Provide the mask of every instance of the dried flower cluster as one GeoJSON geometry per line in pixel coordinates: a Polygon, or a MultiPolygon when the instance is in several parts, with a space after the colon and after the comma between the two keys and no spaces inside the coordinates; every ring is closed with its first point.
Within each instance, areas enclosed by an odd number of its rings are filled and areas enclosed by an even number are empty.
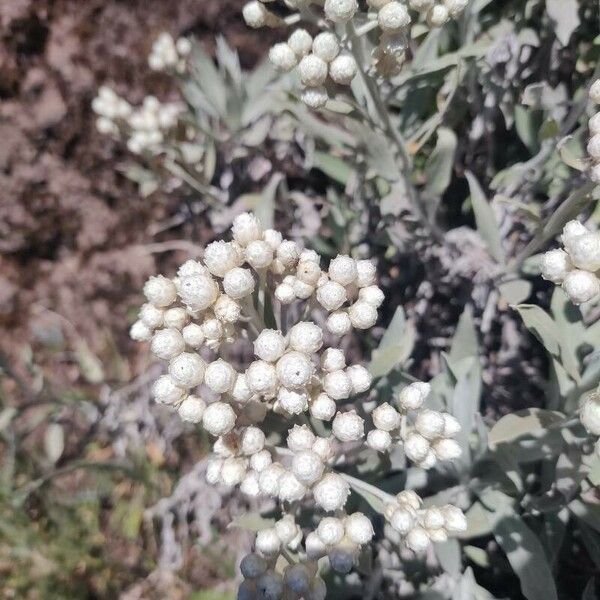
{"type": "Polygon", "coordinates": [[[574,304],[581,304],[597,297],[600,292],[600,282],[597,273],[600,268],[600,233],[589,231],[581,222],[573,220],[566,224],[562,233],[562,241],[564,249],[556,249],[546,252],[543,256],[541,266],[543,277],[556,284],[560,284],[574,304]]]}
{"type": "Polygon", "coordinates": [[[176,40],[167,32],[162,32],[158,37],[154,43],[148,58],[148,64],[152,70],[169,72],[184,73],[187,67],[187,59],[192,49],[192,45],[189,39],[182,37],[176,40]]]}
{"type": "Polygon", "coordinates": [[[285,5],[293,12],[283,19],[267,7],[267,0],[253,0],[244,6],[243,15],[247,24],[252,28],[275,27],[297,22],[306,16],[322,30],[314,39],[304,28],[296,29],[285,42],[275,44],[271,49],[269,55],[271,61],[280,71],[287,72],[297,68],[303,87],[302,100],[310,107],[317,108],[325,105],[329,97],[328,84],[349,85],[356,75],[358,70],[354,44],[358,37],[378,28],[380,32],[378,46],[374,53],[376,68],[381,75],[388,76],[395,74],[403,62],[410,26],[422,14],[430,27],[440,27],[453,18],[458,17],[468,4],[468,0],[409,0],[408,4],[394,0],[368,0],[366,13],[361,11],[357,0],[326,0],[322,8],[324,20],[309,0],[285,0],[285,5]],[[346,25],[346,30],[336,31],[336,25],[346,25]]]}
{"type": "MultiPolygon", "coordinates": [[[[147,299],[130,331],[133,339],[150,342],[153,354],[168,362],[168,373],[159,377],[152,388],[157,401],[175,407],[183,420],[198,423],[216,439],[206,476],[209,483],[237,486],[247,495],[273,497],[285,508],[305,500],[337,516],[323,518],[315,534],[306,538],[306,554],[310,563],[318,545],[335,570],[349,572],[361,546],[374,535],[369,519],[359,513],[343,514],[353,480],[333,468],[349,446],[368,446],[382,453],[400,444],[408,458],[423,468],[431,468],[437,461],[457,458],[461,449],[452,437],[461,429],[453,416],[422,408],[430,389],[426,383],[412,383],[399,394],[396,410],[389,402],[378,406],[367,419],[374,425],[365,433],[365,420],[354,407],[353,397],[368,392],[373,378],[363,365],[347,365],[344,353],[336,347],[323,348],[328,335],[333,341],[355,329],[368,329],[375,324],[384,293],[375,285],[376,268],[370,261],[339,255],[323,270],[318,253],[303,249],[274,230],[263,230],[255,216],[244,212],[233,221],[231,241],[215,241],[206,247],[202,261],[188,261],[180,267],[175,278],[151,277],[143,288],[147,299]],[[227,343],[239,339],[251,340],[255,359],[241,372],[227,358],[227,343]],[[275,444],[265,418],[269,411],[289,424],[284,447],[275,444]],[[324,329],[313,321],[301,320],[289,327],[286,318],[292,302],[305,301],[306,312],[324,323],[324,329]],[[316,435],[306,415],[331,425],[330,435],[316,435]],[[277,317],[279,322],[270,329],[264,323],[277,317]]],[[[303,590],[316,586],[315,597],[320,597],[321,586],[311,565],[289,567],[282,577],[275,576],[270,562],[283,546],[300,544],[303,532],[297,527],[283,535],[276,527],[258,533],[255,550],[266,559],[255,576],[248,575],[246,587],[303,590]]],[[[408,541],[411,530],[424,531],[434,541],[455,530],[445,521],[435,527],[431,518],[417,507],[412,511],[405,541],[416,551],[424,546],[408,541]]]]}

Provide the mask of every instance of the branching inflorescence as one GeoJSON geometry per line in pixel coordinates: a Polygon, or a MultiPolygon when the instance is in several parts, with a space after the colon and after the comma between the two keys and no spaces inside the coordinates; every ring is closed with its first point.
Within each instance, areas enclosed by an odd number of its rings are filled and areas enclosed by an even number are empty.
{"type": "MultiPolygon", "coordinates": [[[[130,332],[133,339],[150,342],[153,354],[168,362],[168,372],[153,384],[156,401],[175,407],[183,420],[201,424],[216,439],[206,478],[214,485],[238,486],[245,495],[276,498],[284,515],[273,527],[257,532],[256,554],[246,558],[241,568],[246,580],[240,591],[262,590],[260,597],[282,597],[284,587],[312,598],[323,598],[325,593],[314,561],[327,554],[332,569],[348,573],[362,548],[374,536],[370,519],[361,513],[345,514],[344,509],[351,491],[371,487],[335,468],[347,466],[355,449],[366,446],[383,453],[401,445],[407,458],[422,468],[431,468],[437,461],[457,458],[461,447],[452,439],[461,429],[453,416],[422,408],[430,390],[428,384],[416,382],[404,388],[394,402],[381,404],[366,416],[355,398],[368,392],[373,378],[363,365],[347,365],[344,352],[335,346],[341,335],[374,326],[384,295],[376,285],[374,263],[338,254],[324,271],[318,253],[303,249],[274,230],[263,230],[255,216],[244,212],[233,221],[231,241],[215,241],[206,247],[202,261],[185,261],[174,278],[151,277],[143,287],[147,300],[130,332]],[[292,516],[297,506],[312,507],[329,514],[306,538],[292,516]],[[255,359],[242,371],[228,358],[231,341],[251,341],[255,359]],[[275,572],[276,558],[291,547],[297,555],[282,575],[275,572]],[[271,425],[273,417],[280,422],[279,430],[271,425]],[[328,339],[334,346],[325,348],[328,339]]],[[[421,553],[431,541],[445,540],[448,534],[464,530],[466,523],[461,511],[453,506],[423,509],[417,493],[406,491],[394,497],[372,487],[385,506],[384,516],[412,550],[421,553]]]]}

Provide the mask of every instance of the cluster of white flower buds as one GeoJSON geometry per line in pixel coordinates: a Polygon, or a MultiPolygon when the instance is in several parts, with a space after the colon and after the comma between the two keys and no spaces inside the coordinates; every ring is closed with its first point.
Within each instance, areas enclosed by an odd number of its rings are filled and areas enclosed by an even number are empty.
{"type": "Polygon", "coordinates": [[[443,542],[447,540],[449,535],[463,533],[467,528],[467,523],[465,515],[459,508],[449,504],[442,507],[435,507],[423,508],[421,498],[413,490],[404,490],[385,506],[384,515],[391,526],[401,537],[408,548],[417,553],[424,553],[432,542],[443,542]]]}
{"type": "MultiPolygon", "coordinates": [[[[590,177],[594,183],[600,183],[600,112],[596,112],[590,119],[588,124],[590,135],[590,139],[587,146],[587,151],[591,160],[590,177]]],[[[600,78],[591,85],[589,94],[590,98],[595,105],[600,105],[600,78]]]]}
{"type": "Polygon", "coordinates": [[[173,102],[163,103],[153,96],[147,96],[140,107],[134,108],[127,101],[120,97],[110,88],[106,86],[101,86],[98,95],[92,102],[92,108],[98,116],[96,123],[97,128],[100,133],[116,136],[123,136],[127,141],[128,150],[136,154],[141,154],[147,152],[151,154],[158,154],[168,132],[177,126],[183,108],[181,104],[173,102]]]}
{"type": "MultiPolygon", "coordinates": [[[[581,422],[588,433],[594,436],[600,436],[600,392],[596,390],[583,396],[580,407],[580,413],[579,413],[581,422]]],[[[597,439],[595,446],[595,453],[600,457],[600,439],[597,439]]]]}
{"type": "Polygon", "coordinates": [[[573,303],[578,305],[596,298],[600,292],[600,282],[597,273],[600,268],[600,233],[588,230],[581,222],[574,220],[566,224],[562,233],[562,242],[564,249],[556,249],[548,251],[543,255],[541,263],[541,270],[543,278],[561,286],[573,303]]]}
{"type": "Polygon", "coordinates": [[[186,72],[187,63],[187,59],[192,49],[192,44],[189,39],[182,37],[175,40],[169,32],[162,32],[158,37],[154,43],[148,58],[148,62],[149,66],[152,70],[182,73],[186,72]]]}
{"type": "MultiPolygon", "coordinates": [[[[376,68],[381,75],[388,76],[396,73],[404,58],[404,51],[407,45],[407,31],[413,20],[410,10],[423,14],[430,27],[440,27],[453,18],[458,17],[468,4],[468,0],[408,0],[408,5],[405,1],[393,0],[367,0],[367,12],[360,12],[358,0],[326,0],[320,3],[326,20],[319,21],[320,26],[325,29],[313,39],[304,29],[297,29],[285,42],[274,45],[270,52],[270,59],[279,70],[289,72],[297,66],[304,89],[302,96],[303,101],[312,108],[323,107],[329,96],[325,85],[328,78],[337,84],[348,86],[357,73],[357,64],[352,54],[352,42],[345,37],[339,38],[335,32],[335,25],[344,25],[354,20],[361,23],[356,31],[358,36],[377,28],[381,31],[378,49],[374,52],[376,68]]],[[[249,27],[258,28],[265,26],[277,27],[298,21],[302,16],[302,10],[283,19],[266,7],[272,0],[252,0],[243,7],[243,16],[249,27]]],[[[312,0],[284,0],[285,5],[292,11],[308,7],[312,0]]]]}

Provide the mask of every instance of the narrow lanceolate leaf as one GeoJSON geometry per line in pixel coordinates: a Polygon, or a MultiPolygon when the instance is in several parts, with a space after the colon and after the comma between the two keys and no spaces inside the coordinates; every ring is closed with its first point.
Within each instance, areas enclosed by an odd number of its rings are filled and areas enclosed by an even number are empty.
{"type": "Polygon", "coordinates": [[[478,231],[487,246],[491,256],[497,261],[503,265],[505,261],[505,255],[498,226],[494,212],[483,191],[479,183],[475,177],[471,172],[467,171],[465,175],[468,181],[470,190],[472,204],[478,231]]]}
{"type": "Polygon", "coordinates": [[[457,138],[454,132],[448,128],[440,127],[437,132],[437,142],[435,148],[429,157],[425,167],[426,184],[423,193],[426,198],[433,198],[441,196],[446,190],[450,184],[454,162],[454,157],[457,145],[457,138]]]}
{"type": "Polygon", "coordinates": [[[64,429],[60,424],[52,423],[47,427],[44,438],[44,446],[47,458],[53,463],[56,463],[60,458],[64,450],[64,429]]]}

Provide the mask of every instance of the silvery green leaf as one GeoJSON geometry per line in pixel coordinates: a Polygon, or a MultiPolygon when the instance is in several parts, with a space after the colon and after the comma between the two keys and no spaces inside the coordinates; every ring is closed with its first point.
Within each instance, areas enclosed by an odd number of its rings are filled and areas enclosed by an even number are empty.
{"type": "Polygon", "coordinates": [[[469,184],[472,204],[478,231],[482,238],[485,242],[492,257],[502,264],[505,262],[505,255],[499,230],[494,211],[487,199],[479,183],[475,177],[471,172],[467,171],[465,174],[469,184]]]}
{"type": "Polygon", "coordinates": [[[555,323],[549,315],[542,309],[536,305],[521,304],[514,307],[518,311],[526,326],[536,337],[550,354],[558,357],[560,354],[560,347],[559,334],[555,323]]]}
{"type": "Polygon", "coordinates": [[[554,28],[556,36],[562,46],[567,46],[573,33],[580,24],[579,13],[579,4],[578,0],[546,0],[546,9],[554,28]]]}
{"type": "Polygon", "coordinates": [[[182,87],[186,98],[194,107],[211,111],[213,115],[218,115],[223,118],[227,118],[227,90],[226,85],[211,57],[207,55],[199,44],[194,44],[191,56],[190,67],[192,79],[182,87]]]}
{"type": "Polygon", "coordinates": [[[557,209],[550,217],[544,226],[543,230],[544,236],[544,242],[548,240],[561,231],[564,226],[569,220],[574,219],[591,200],[590,195],[593,190],[596,187],[594,183],[589,182],[576,189],[557,209]]]}
{"type": "Polygon", "coordinates": [[[315,151],[313,155],[313,167],[320,170],[332,179],[343,185],[346,185],[350,177],[353,170],[348,164],[341,159],[325,152],[315,151]]]}
{"type": "Polygon", "coordinates": [[[523,143],[532,153],[536,152],[539,148],[538,131],[541,123],[540,122],[539,114],[522,106],[516,105],[514,109],[515,128],[519,137],[523,143]]]}
{"type": "Polygon", "coordinates": [[[63,454],[64,448],[64,430],[61,424],[54,423],[50,423],[46,429],[44,436],[44,447],[46,455],[53,464],[57,462],[63,454]]]}
{"type": "Polygon", "coordinates": [[[467,529],[464,533],[460,535],[460,539],[471,539],[485,536],[490,534],[492,530],[490,523],[487,517],[487,513],[480,502],[476,501],[466,513],[467,523],[467,529]]]}
{"type": "Polygon", "coordinates": [[[257,532],[263,529],[271,527],[275,524],[275,519],[262,517],[259,512],[251,512],[236,517],[228,524],[228,528],[239,528],[253,532],[257,532]]]}
{"type": "Polygon", "coordinates": [[[522,437],[533,437],[546,434],[549,427],[557,424],[564,420],[564,416],[561,412],[552,411],[536,408],[530,408],[506,415],[499,420],[492,428],[489,433],[489,443],[494,446],[515,441],[522,437]]]}
{"type": "Polygon", "coordinates": [[[461,551],[459,542],[455,539],[450,539],[445,542],[436,544],[434,546],[434,550],[437,558],[445,572],[452,575],[458,575],[461,571],[461,551]]]}
{"type": "Polygon", "coordinates": [[[466,545],[462,548],[464,553],[470,561],[474,563],[478,566],[482,568],[486,569],[490,567],[490,559],[488,553],[483,549],[476,546],[466,545]]]}
{"type": "Polygon", "coordinates": [[[567,136],[558,143],[557,148],[562,161],[569,166],[581,172],[586,170],[588,166],[588,158],[578,140],[571,136],[567,136]]]}
{"type": "Polygon", "coordinates": [[[532,283],[523,279],[515,279],[515,280],[504,282],[499,285],[499,291],[509,304],[513,305],[522,303],[530,296],[532,289],[532,283]]]}
{"type": "Polygon", "coordinates": [[[437,140],[435,148],[428,158],[425,168],[425,174],[426,184],[422,194],[429,198],[434,198],[440,196],[445,192],[449,185],[451,180],[453,170],[455,153],[457,145],[457,139],[455,133],[451,130],[444,127],[437,128],[437,140]]]}

